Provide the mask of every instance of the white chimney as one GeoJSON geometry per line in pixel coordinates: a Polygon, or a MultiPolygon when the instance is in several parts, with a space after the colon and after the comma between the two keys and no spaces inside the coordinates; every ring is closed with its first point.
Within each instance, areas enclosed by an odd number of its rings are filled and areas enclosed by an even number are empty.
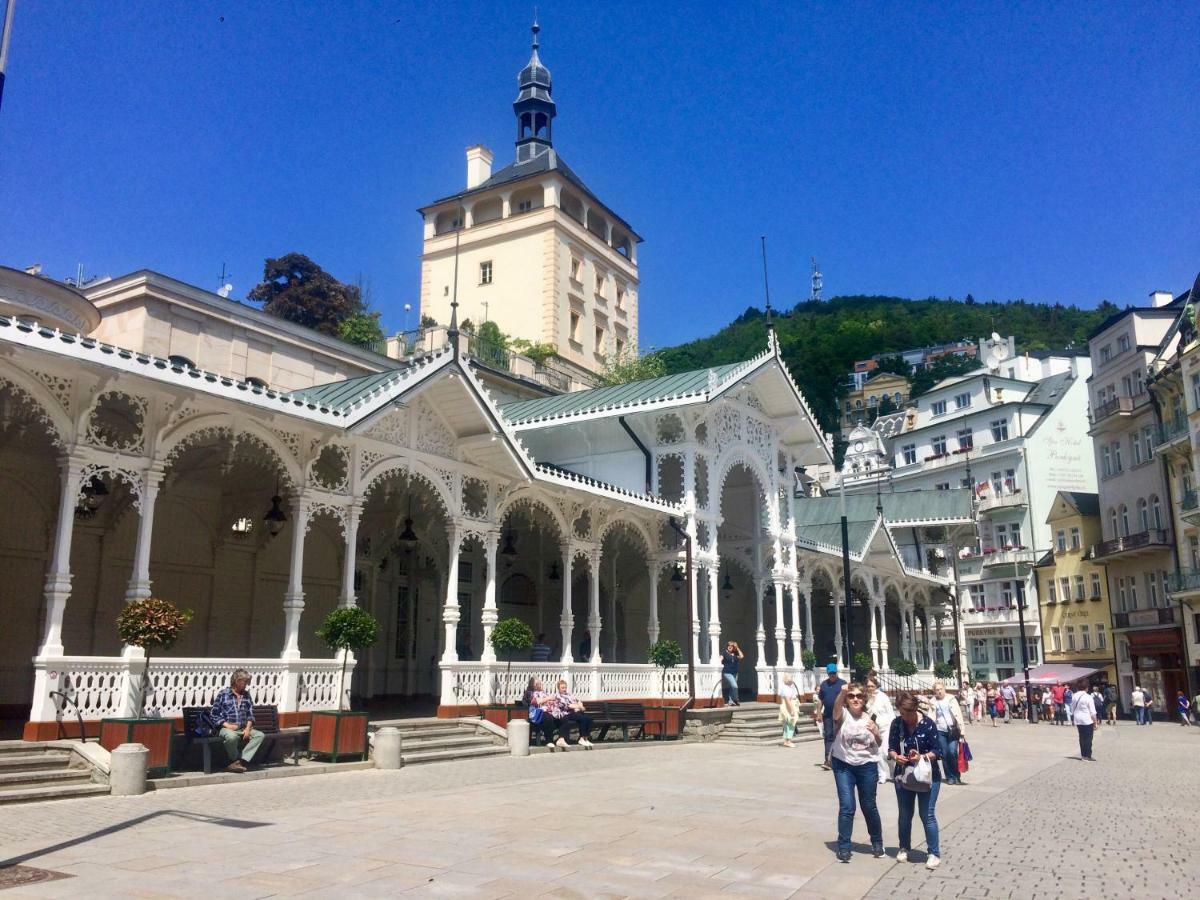
{"type": "Polygon", "coordinates": [[[467,190],[472,189],[478,186],[491,177],[494,155],[489,149],[482,145],[476,145],[466,149],[467,167],[467,190]]]}
{"type": "Polygon", "coordinates": [[[1166,306],[1174,299],[1172,293],[1167,291],[1152,291],[1150,295],[1151,306],[1155,308],[1166,306]]]}

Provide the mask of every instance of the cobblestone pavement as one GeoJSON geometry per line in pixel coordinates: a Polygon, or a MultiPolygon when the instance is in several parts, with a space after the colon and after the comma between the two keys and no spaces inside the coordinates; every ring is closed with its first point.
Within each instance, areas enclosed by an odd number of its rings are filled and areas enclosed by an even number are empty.
{"type": "MultiPolygon", "coordinates": [[[[1126,723],[1097,739],[1096,764],[1067,758],[1077,752],[1073,729],[1017,723],[999,728],[973,727],[969,733],[976,756],[966,787],[945,788],[939,801],[944,861],[938,872],[895,863],[895,797],[890,785],[879,794],[889,857],[880,861],[858,852],[849,866],[833,861],[837,805],[831,776],[816,766],[820,743],[793,749],[711,745],[659,745],[425,766],[393,772],[369,771],[177,789],[131,798],[101,798],[4,808],[0,818],[0,862],[36,866],[74,877],[4,892],[4,900],[17,897],[195,897],[227,892],[241,898],[288,896],[380,897],[398,895],[488,897],[703,897],[736,893],[761,897],[1186,897],[1200,870],[1195,864],[1197,839],[1186,831],[1198,798],[1195,757],[1200,733],[1165,724],[1140,729],[1126,723]],[[1138,857],[1136,879],[1127,858],[1138,857]]],[[[860,818],[854,837],[866,840],[860,818]]]]}
{"type": "MultiPolygon", "coordinates": [[[[1106,726],[1095,740],[1095,763],[1079,760],[1077,746],[1072,748],[1073,757],[1041,770],[961,816],[941,832],[943,863],[934,873],[912,864],[894,866],[867,896],[871,898],[1057,898],[1087,900],[1106,898],[1166,898],[1194,896],[1200,889],[1200,836],[1194,826],[1200,795],[1200,729],[1162,722],[1146,728],[1123,722],[1114,729],[1106,726]]],[[[1055,730],[1074,735],[1074,730],[1044,725],[1017,727],[1042,739],[1055,730]]]]}

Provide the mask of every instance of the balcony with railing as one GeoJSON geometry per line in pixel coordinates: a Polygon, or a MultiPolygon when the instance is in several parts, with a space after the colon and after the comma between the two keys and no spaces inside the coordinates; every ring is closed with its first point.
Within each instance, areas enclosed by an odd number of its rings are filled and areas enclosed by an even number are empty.
{"type": "Polygon", "coordinates": [[[1189,435],[1188,424],[1186,418],[1174,418],[1166,421],[1156,427],[1155,440],[1155,450],[1161,449],[1181,441],[1185,443],[1189,435]]]}
{"type": "Polygon", "coordinates": [[[986,494],[979,499],[977,510],[982,513],[1000,509],[1024,508],[1028,503],[1028,498],[1024,492],[1018,488],[1014,490],[1006,490],[998,494],[986,494]]]}
{"type": "Polygon", "coordinates": [[[1017,547],[983,548],[983,566],[988,567],[1003,565],[1030,565],[1036,561],[1036,551],[1023,546],[1017,547]]]}
{"type": "Polygon", "coordinates": [[[1191,524],[1200,524],[1200,495],[1194,490],[1190,490],[1184,492],[1179,502],[1180,514],[1185,521],[1191,524]]]}
{"type": "Polygon", "coordinates": [[[1090,411],[1090,422],[1092,429],[1098,428],[1101,424],[1115,416],[1128,417],[1135,411],[1149,403],[1149,395],[1147,391],[1132,397],[1122,396],[1114,397],[1092,407],[1090,411]]]}
{"type": "Polygon", "coordinates": [[[1200,570],[1184,570],[1167,576],[1167,590],[1172,596],[1196,593],[1200,593],[1200,570]]]}
{"type": "Polygon", "coordinates": [[[1114,626],[1119,629],[1138,627],[1167,626],[1175,625],[1178,621],[1175,607],[1167,607],[1163,608],[1154,608],[1124,612],[1118,612],[1114,614],[1114,626]]]}
{"type": "Polygon", "coordinates": [[[1096,560],[1122,555],[1137,555],[1169,549],[1171,545],[1170,532],[1164,529],[1152,529],[1112,539],[1093,545],[1088,554],[1088,558],[1096,560]]]}

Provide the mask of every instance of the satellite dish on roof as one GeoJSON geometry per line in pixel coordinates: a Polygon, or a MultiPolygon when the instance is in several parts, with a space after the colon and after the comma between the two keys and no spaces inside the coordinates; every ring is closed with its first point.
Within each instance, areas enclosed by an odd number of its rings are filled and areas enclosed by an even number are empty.
{"type": "Polygon", "coordinates": [[[224,298],[228,298],[233,289],[233,285],[230,283],[226,283],[217,291],[218,295],[224,298]]]}
{"type": "Polygon", "coordinates": [[[996,369],[1009,355],[1009,350],[1008,343],[1000,337],[998,333],[993,332],[987,346],[987,350],[984,360],[985,364],[988,369],[996,369]]]}

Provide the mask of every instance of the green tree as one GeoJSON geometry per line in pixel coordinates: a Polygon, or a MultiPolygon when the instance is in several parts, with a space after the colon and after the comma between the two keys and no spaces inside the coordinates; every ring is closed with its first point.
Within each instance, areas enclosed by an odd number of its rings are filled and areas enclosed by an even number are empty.
{"type": "Polygon", "coordinates": [[[876,373],[886,372],[898,375],[907,378],[911,378],[912,374],[912,367],[902,356],[896,355],[887,355],[879,358],[877,361],[876,373]]]}
{"type": "Polygon", "coordinates": [[[262,304],[265,312],[333,336],[338,336],[341,324],[354,314],[365,312],[359,288],[339,281],[306,256],[298,253],[290,253],[278,258],[265,260],[263,279],[247,296],[248,300],[262,304]]]}
{"type": "Polygon", "coordinates": [[[683,654],[679,645],[676,641],[668,639],[662,639],[651,645],[648,651],[648,658],[651,663],[662,670],[661,683],[661,696],[665,698],[665,681],[668,671],[673,667],[682,663],[683,659],[683,654]]]}
{"type": "Polygon", "coordinates": [[[380,322],[381,312],[359,312],[351,315],[341,322],[338,328],[338,335],[341,339],[350,343],[362,346],[369,346],[383,339],[384,335],[380,322]]]}
{"type": "Polygon", "coordinates": [[[513,655],[528,650],[533,646],[534,636],[529,626],[521,619],[514,617],[499,620],[491,633],[491,643],[498,656],[507,661],[506,682],[511,682],[511,666],[513,655]]]}
{"type": "Polygon", "coordinates": [[[597,376],[599,386],[610,386],[656,378],[667,374],[666,362],[659,352],[653,351],[638,356],[628,351],[622,354],[605,356],[604,371],[597,376]]]}
{"type": "Polygon", "coordinates": [[[438,323],[435,318],[426,314],[421,314],[419,322],[419,327],[422,329],[438,328],[438,323]]]}
{"type": "Polygon", "coordinates": [[[139,716],[143,714],[147,701],[151,693],[150,667],[152,651],[170,649],[193,617],[192,610],[180,609],[168,601],[152,597],[126,603],[117,618],[117,626],[119,637],[125,645],[139,647],[146,652],[146,664],[142,680],[142,689],[138,692],[139,716]]]}
{"type": "Polygon", "coordinates": [[[551,358],[557,355],[557,350],[553,344],[545,343],[535,343],[523,338],[515,338],[510,341],[509,346],[515,351],[541,365],[551,358]]]}
{"type": "Polygon", "coordinates": [[[361,651],[374,645],[379,639],[379,622],[372,614],[360,607],[341,607],[330,612],[316,632],[317,637],[324,641],[331,650],[342,651],[342,665],[339,683],[338,706],[340,711],[344,699],[345,675],[348,657],[346,651],[361,651]]]}

